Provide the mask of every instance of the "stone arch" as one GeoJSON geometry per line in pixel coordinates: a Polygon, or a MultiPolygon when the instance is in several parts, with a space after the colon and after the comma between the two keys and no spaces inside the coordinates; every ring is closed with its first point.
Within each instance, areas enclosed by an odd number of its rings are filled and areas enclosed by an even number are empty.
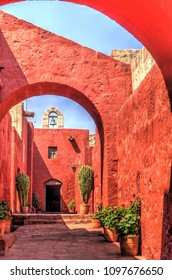
{"type": "MultiPolygon", "coordinates": [[[[105,0],[97,0],[93,1],[87,0],[60,0],[63,1],[70,2],[87,6],[97,10],[108,16],[117,22],[137,38],[148,50],[154,58],[158,64],[163,74],[168,89],[171,97],[172,93],[172,73],[171,69],[172,57],[172,51],[171,47],[172,43],[172,38],[169,30],[172,25],[171,4],[170,0],[166,1],[165,5],[159,0],[152,0],[149,4],[149,8],[146,1],[134,0],[131,1],[123,0],[116,2],[114,6],[114,0],[103,1],[105,0]]],[[[10,0],[1,0],[1,4],[6,4],[11,3],[10,0]]],[[[17,1],[13,0],[12,2],[16,2],[20,2],[20,0],[17,1]]]]}
{"type": "Polygon", "coordinates": [[[51,113],[55,113],[56,114],[58,119],[57,122],[57,127],[59,128],[63,128],[64,126],[64,117],[62,113],[54,107],[52,107],[49,109],[45,112],[44,111],[43,120],[43,126],[44,128],[48,128],[49,126],[49,117],[51,113]]]}
{"type": "Polygon", "coordinates": [[[103,1],[105,0],[97,0],[93,1],[87,0],[61,0],[65,2],[70,2],[78,4],[85,5],[101,12],[117,22],[137,38],[148,50],[154,58],[159,66],[164,77],[167,87],[169,91],[170,99],[172,100],[172,73],[171,69],[172,59],[172,38],[169,29],[172,25],[171,5],[171,1],[169,0],[166,1],[165,5],[159,0],[152,0],[148,7],[147,1],[134,0],[130,1],[124,0],[115,2],[115,5],[113,0],[103,1]]]}

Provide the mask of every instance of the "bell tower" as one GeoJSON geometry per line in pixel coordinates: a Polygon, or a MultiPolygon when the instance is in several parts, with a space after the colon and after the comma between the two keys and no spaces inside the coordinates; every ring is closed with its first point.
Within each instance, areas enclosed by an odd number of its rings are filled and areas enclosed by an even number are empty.
{"type": "Polygon", "coordinates": [[[64,126],[64,117],[62,113],[54,107],[52,107],[49,109],[45,112],[44,111],[43,120],[43,128],[63,128],[64,126]]]}

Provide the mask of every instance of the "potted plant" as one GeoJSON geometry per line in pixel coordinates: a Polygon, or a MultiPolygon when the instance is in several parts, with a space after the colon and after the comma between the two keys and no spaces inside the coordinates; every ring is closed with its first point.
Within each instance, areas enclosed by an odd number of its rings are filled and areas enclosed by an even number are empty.
{"type": "Polygon", "coordinates": [[[20,204],[22,212],[22,213],[27,214],[28,212],[29,207],[28,204],[28,198],[30,186],[30,180],[28,174],[18,173],[16,180],[17,189],[19,197],[20,204]]]}
{"type": "Polygon", "coordinates": [[[111,242],[117,242],[118,238],[118,235],[116,230],[116,226],[117,224],[120,211],[119,207],[117,206],[112,207],[108,206],[104,208],[102,212],[102,216],[101,221],[103,225],[104,231],[103,233],[106,241],[111,242]]]}
{"type": "Polygon", "coordinates": [[[11,229],[12,215],[11,217],[10,210],[10,206],[8,200],[4,199],[1,201],[2,208],[3,206],[4,211],[6,214],[6,219],[5,217],[6,222],[5,227],[5,233],[10,233],[11,229]]]}
{"type": "Polygon", "coordinates": [[[75,213],[75,210],[76,204],[74,199],[73,199],[68,203],[67,207],[68,206],[70,213],[75,213]]]}
{"type": "Polygon", "coordinates": [[[140,199],[136,198],[134,202],[131,202],[129,207],[122,206],[121,211],[117,225],[117,231],[119,235],[120,239],[120,244],[121,254],[124,255],[131,255],[133,256],[138,254],[139,248],[139,243],[140,223],[140,199]]]}
{"type": "Polygon", "coordinates": [[[91,217],[92,227],[95,228],[99,228],[101,227],[101,223],[102,209],[102,202],[100,202],[97,208],[98,208],[98,212],[97,210],[94,215],[91,217]]]}
{"type": "Polygon", "coordinates": [[[5,230],[6,220],[8,217],[8,213],[6,207],[4,205],[4,201],[3,199],[0,203],[0,239],[2,239],[4,235],[5,230]]]}
{"type": "Polygon", "coordinates": [[[93,184],[94,174],[93,170],[91,166],[84,165],[79,169],[78,176],[79,182],[78,180],[79,185],[80,195],[83,202],[84,203],[80,205],[80,213],[83,214],[88,214],[89,210],[88,202],[90,197],[91,191],[93,187],[93,184]]]}

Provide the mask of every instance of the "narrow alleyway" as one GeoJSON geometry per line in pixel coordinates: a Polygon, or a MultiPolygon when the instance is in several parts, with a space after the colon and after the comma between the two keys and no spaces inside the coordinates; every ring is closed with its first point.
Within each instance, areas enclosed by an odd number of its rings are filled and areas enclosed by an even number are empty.
{"type": "Polygon", "coordinates": [[[25,225],[20,227],[14,232],[15,236],[15,241],[6,256],[0,256],[0,260],[75,260],[123,260],[144,259],[141,257],[133,257],[121,256],[120,254],[119,243],[109,243],[105,241],[100,229],[96,230],[92,228],[91,224],[71,224],[67,225],[64,223],[54,224],[41,224],[25,225]]]}

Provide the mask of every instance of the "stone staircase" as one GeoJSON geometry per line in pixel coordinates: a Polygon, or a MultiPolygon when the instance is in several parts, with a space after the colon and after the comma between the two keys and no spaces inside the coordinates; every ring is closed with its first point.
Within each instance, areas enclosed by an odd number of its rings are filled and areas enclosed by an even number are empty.
{"type": "Polygon", "coordinates": [[[16,226],[24,225],[43,224],[55,224],[59,223],[72,224],[87,224],[91,223],[91,214],[84,214],[86,215],[78,214],[62,214],[46,213],[42,213],[40,214],[13,214],[13,225],[16,226]]]}

